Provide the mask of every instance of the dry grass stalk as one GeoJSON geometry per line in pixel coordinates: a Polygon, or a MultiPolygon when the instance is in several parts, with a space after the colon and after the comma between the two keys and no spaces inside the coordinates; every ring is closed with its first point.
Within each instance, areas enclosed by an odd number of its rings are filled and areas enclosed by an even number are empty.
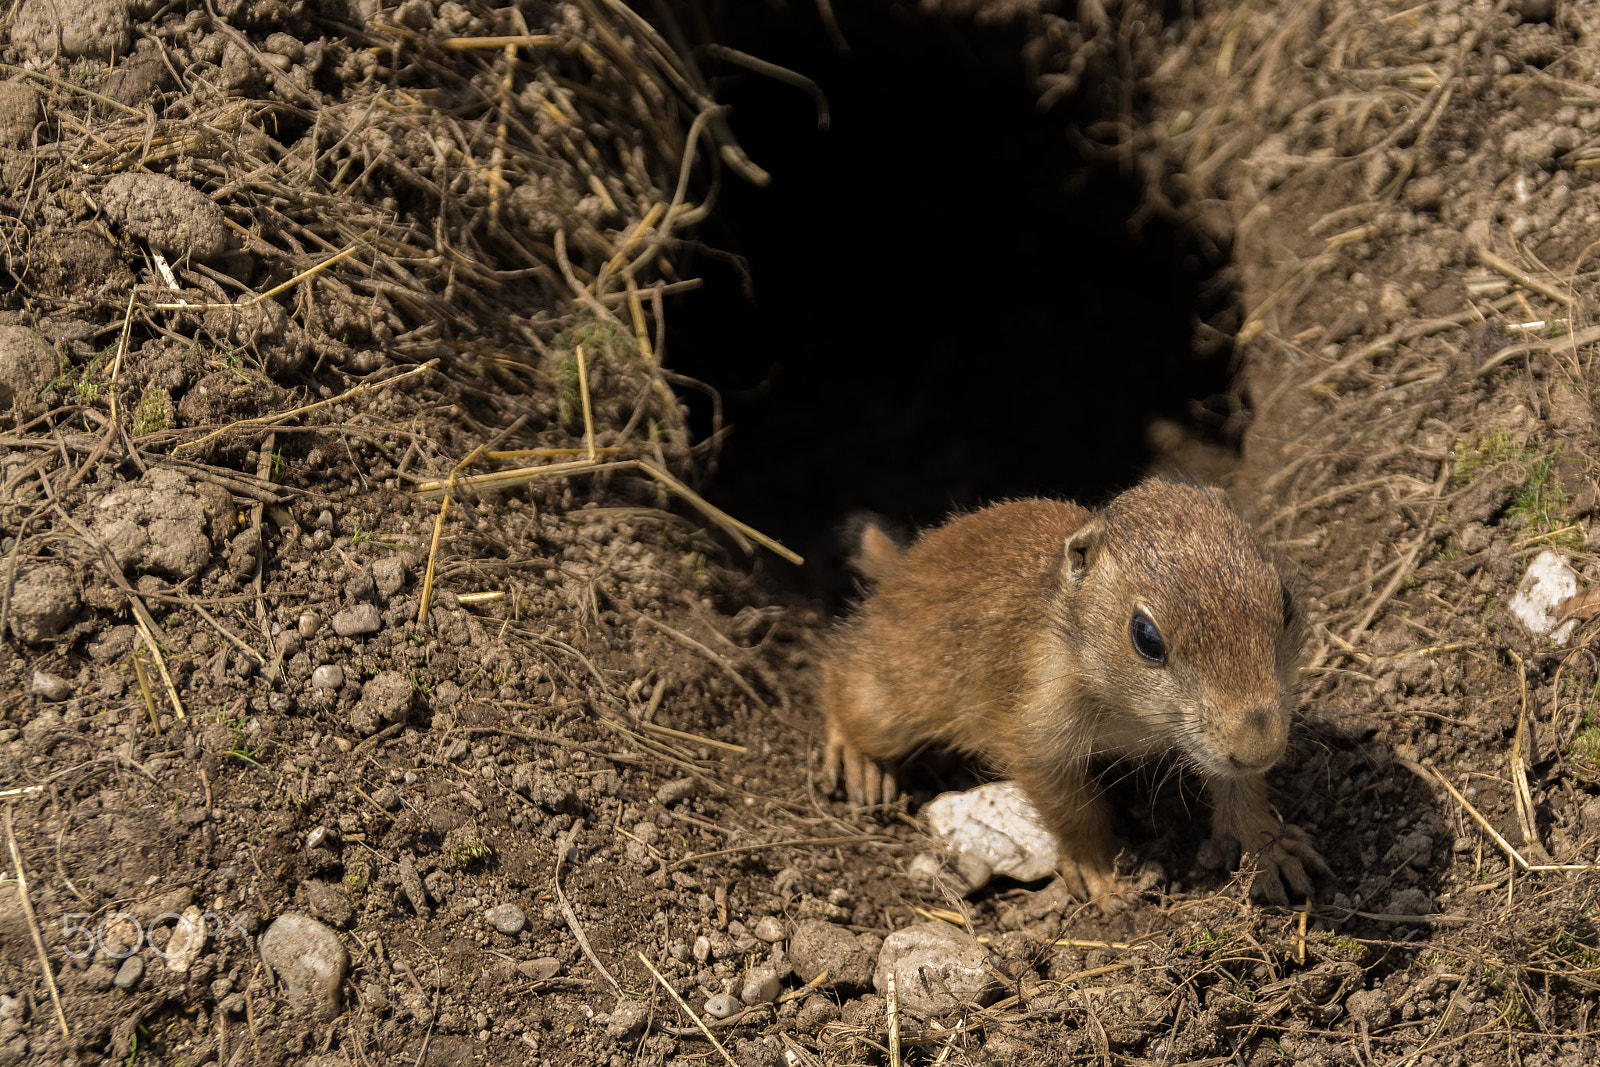
{"type": "Polygon", "coordinates": [[[12,862],[14,877],[17,887],[17,899],[22,908],[54,1011],[57,1024],[63,1037],[70,1039],[71,1033],[62,1007],[60,995],[29,894],[26,870],[15,836],[12,805],[8,802],[5,817],[8,848],[12,862]]]}
{"type": "Polygon", "coordinates": [[[730,1067],[740,1067],[718,1040],[713,1033],[652,964],[642,951],[636,954],[656,980],[677,1004],[682,1012],[692,1021],[723,1057],[730,1067]]]}
{"type": "Polygon", "coordinates": [[[894,968],[890,967],[887,972],[887,987],[886,991],[889,1059],[890,1067],[901,1067],[899,1002],[894,968]]]}
{"type": "Polygon", "coordinates": [[[440,361],[435,359],[379,382],[365,382],[335,396],[273,414],[238,420],[214,431],[196,440],[179,445],[175,451],[199,447],[217,438],[237,433],[251,427],[260,427],[295,418],[329,406],[389,387],[407,379],[434,370],[440,361]]]}
{"type": "Polygon", "coordinates": [[[562,875],[567,853],[571,851],[582,826],[582,822],[576,822],[557,842],[553,886],[567,924],[584,953],[596,970],[616,992],[621,993],[620,985],[599,960],[592,947],[581,924],[566,897],[562,885],[562,875]]]}

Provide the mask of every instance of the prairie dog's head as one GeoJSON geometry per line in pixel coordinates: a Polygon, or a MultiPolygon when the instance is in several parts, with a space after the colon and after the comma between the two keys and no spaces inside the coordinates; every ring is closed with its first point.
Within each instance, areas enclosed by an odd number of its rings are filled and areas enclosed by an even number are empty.
{"type": "Polygon", "coordinates": [[[1299,638],[1293,598],[1250,532],[1217,490],[1151,478],[1122,494],[1066,540],[1062,577],[1062,614],[1081,673],[1100,687],[1096,700],[1121,711],[1144,740],[1180,748],[1208,775],[1226,777],[1260,772],[1275,763],[1285,751],[1290,711],[1286,697],[1297,663],[1299,638]]]}

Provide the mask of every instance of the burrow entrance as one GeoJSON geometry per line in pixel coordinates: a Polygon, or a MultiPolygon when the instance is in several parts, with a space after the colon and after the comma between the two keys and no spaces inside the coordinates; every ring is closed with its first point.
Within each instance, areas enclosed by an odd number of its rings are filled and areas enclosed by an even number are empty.
{"type": "MultiPolygon", "coordinates": [[[[907,524],[928,524],[954,509],[1031,493],[1098,499],[1137,479],[1154,458],[1151,425],[1185,428],[1178,438],[1226,444],[1243,423],[1231,391],[1230,348],[1196,323],[1226,317],[1232,304],[1225,253],[1172,222],[1154,218],[1131,224],[1142,202],[1142,179],[1113,162],[1087,160],[1067,132],[1112,117],[1115,99],[1088,80],[1075,96],[1042,111],[1023,64],[1021,31],[950,24],[894,7],[864,3],[839,12],[850,54],[839,55],[811,4],[786,13],[727,27],[727,44],[811,77],[827,96],[832,125],[819,133],[814,101],[793,86],[708,59],[740,143],[773,180],[762,190],[729,175],[689,268],[708,282],[671,310],[667,366],[716,389],[728,435],[708,492],[715,501],[817,561],[814,576],[837,572],[833,532],[851,511],[866,508],[907,524]]],[[[713,428],[714,403],[689,391],[701,437],[713,428]]]]}

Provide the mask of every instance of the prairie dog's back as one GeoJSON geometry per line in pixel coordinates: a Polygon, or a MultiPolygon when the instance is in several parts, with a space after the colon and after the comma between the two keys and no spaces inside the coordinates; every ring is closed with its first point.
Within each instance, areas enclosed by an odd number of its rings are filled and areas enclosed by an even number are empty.
{"type": "Polygon", "coordinates": [[[1069,502],[1030,500],[1001,504],[966,515],[926,533],[904,552],[882,550],[889,538],[874,527],[863,529],[861,557],[870,557],[876,584],[855,620],[845,628],[824,674],[824,699],[851,721],[852,732],[870,733],[884,740],[870,747],[888,759],[931,739],[986,755],[990,746],[967,734],[991,735],[995,714],[1010,711],[1027,672],[1025,663],[1057,592],[1065,539],[1091,517],[1090,511],[1069,502]]]}

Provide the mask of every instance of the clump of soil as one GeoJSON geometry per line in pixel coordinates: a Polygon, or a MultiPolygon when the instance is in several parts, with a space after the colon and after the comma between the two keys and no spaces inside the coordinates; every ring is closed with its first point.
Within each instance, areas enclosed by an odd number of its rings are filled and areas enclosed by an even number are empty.
{"type": "Polygon", "coordinates": [[[1313,632],[1296,749],[1275,774],[1280,812],[1315,837],[1335,872],[1300,914],[1250,905],[1247,879],[1198,864],[1202,815],[1160,769],[1117,787],[1137,907],[1105,920],[1047,884],[993,886],[969,898],[908,873],[930,841],[906,810],[858,814],[814,787],[816,720],[806,693],[824,614],[780,588],[781,549],[703,502],[693,490],[715,441],[696,442],[661,353],[670,294],[692,288],[682,253],[723,183],[769,177],[744,155],[696,62],[717,24],[694,4],[652,25],[615,0],[518,4],[233,1],[205,7],[23,0],[0,30],[0,272],[0,729],[11,875],[0,887],[0,1063],[443,1061],[582,1063],[1128,1062],[1585,1063],[1594,1057],[1600,746],[1592,620],[1557,646],[1505,610],[1534,555],[1555,548],[1592,582],[1597,471],[1591,230],[1600,219],[1600,22],[1580,3],[1190,5],[930,3],[898,16],[1020,24],[1041,99],[1090,91],[1103,117],[1069,130],[1081,150],[1144,181],[1146,206],[1233,250],[1245,317],[1235,340],[1252,420],[1227,486],[1297,573],[1313,632]]]}

